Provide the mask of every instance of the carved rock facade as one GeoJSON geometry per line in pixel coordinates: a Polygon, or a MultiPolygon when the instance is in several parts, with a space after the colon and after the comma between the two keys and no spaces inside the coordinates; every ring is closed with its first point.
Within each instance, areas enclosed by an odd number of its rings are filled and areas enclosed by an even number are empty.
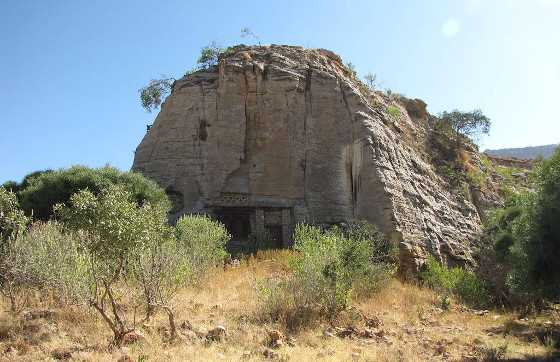
{"type": "Polygon", "coordinates": [[[233,243],[242,244],[250,230],[267,226],[280,246],[290,247],[295,224],[303,220],[322,225],[334,224],[349,218],[370,219],[399,244],[401,269],[405,274],[416,273],[429,253],[452,265],[470,262],[482,220],[470,199],[450,190],[448,182],[438,175],[429,162],[431,149],[428,140],[433,129],[433,117],[427,113],[425,103],[419,100],[393,100],[364,86],[343,64],[339,56],[327,50],[304,50],[300,47],[274,46],[267,47],[234,47],[233,51],[221,57],[218,65],[186,76],[175,83],[158,116],[136,151],[133,169],[154,180],[168,192],[174,204],[173,217],[188,213],[208,213],[225,223],[234,236],[233,243]]]}

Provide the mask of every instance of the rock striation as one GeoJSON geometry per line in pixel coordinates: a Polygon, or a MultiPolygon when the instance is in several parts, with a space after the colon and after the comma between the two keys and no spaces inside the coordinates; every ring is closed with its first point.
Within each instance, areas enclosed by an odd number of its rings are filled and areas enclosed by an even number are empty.
{"type": "MultiPolygon", "coordinates": [[[[322,225],[331,225],[350,218],[370,219],[399,244],[401,272],[405,275],[413,275],[418,272],[429,253],[449,265],[472,263],[483,213],[497,201],[478,189],[453,188],[431,162],[435,150],[430,145],[434,130],[434,118],[427,111],[424,101],[389,97],[362,84],[351,70],[344,66],[339,56],[328,50],[285,46],[250,47],[241,45],[233,48],[221,56],[217,65],[186,76],[174,83],[172,92],[163,104],[159,114],[137,149],[132,170],[154,180],[166,190],[173,203],[172,218],[187,213],[208,213],[222,221],[241,245],[250,231],[267,226],[279,246],[291,246],[293,229],[298,222],[307,221],[322,225]]],[[[472,148],[470,158],[479,162],[478,153],[472,148]]]]}

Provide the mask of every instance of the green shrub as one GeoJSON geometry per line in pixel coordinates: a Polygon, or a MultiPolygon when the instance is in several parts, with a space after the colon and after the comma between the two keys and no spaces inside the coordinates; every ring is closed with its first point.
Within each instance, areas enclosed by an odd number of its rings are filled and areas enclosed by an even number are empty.
{"type": "Polygon", "coordinates": [[[400,109],[396,107],[392,106],[387,106],[386,111],[387,113],[393,117],[398,117],[401,113],[400,109]]]}
{"type": "Polygon", "coordinates": [[[378,289],[396,271],[392,262],[394,246],[384,239],[377,229],[368,222],[354,220],[329,230],[305,224],[297,225],[294,236],[294,249],[300,252],[299,256],[291,261],[290,266],[291,275],[286,279],[261,284],[261,295],[264,299],[266,312],[272,319],[282,321],[290,328],[296,329],[304,323],[311,323],[311,319],[329,318],[347,307],[353,298],[369,295],[378,289]]]}
{"type": "Polygon", "coordinates": [[[361,265],[382,265],[390,269],[395,266],[398,254],[398,248],[394,242],[386,238],[378,227],[372,223],[366,220],[356,219],[351,219],[343,223],[338,227],[333,228],[330,232],[339,232],[348,239],[354,241],[348,245],[360,245],[362,249],[361,257],[367,256],[368,260],[362,260],[361,265]]]}
{"type": "Polygon", "coordinates": [[[224,53],[225,49],[216,41],[212,41],[211,44],[205,46],[201,48],[201,55],[197,61],[200,69],[206,69],[217,64],[219,59],[220,54],[224,53]]]}
{"type": "Polygon", "coordinates": [[[192,272],[194,276],[199,276],[205,272],[208,268],[215,265],[224,259],[226,255],[225,245],[231,238],[224,226],[218,222],[205,215],[185,215],[178,220],[176,225],[177,243],[189,254],[188,258],[192,272]]]}
{"type": "Polygon", "coordinates": [[[510,249],[508,285],[513,293],[523,298],[527,304],[533,304],[540,308],[543,301],[550,301],[555,302],[560,301],[560,242],[560,148],[555,154],[536,167],[534,193],[524,193],[519,198],[519,205],[522,209],[522,213],[512,222],[512,232],[515,240],[510,249]]]}
{"type": "Polygon", "coordinates": [[[115,286],[133,266],[134,257],[140,249],[159,244],[167,231],[167,213],[161,204],[152,205],[147,202],[140,206],[133,198],[132,194],[120,186],[109,186],[96,195],[87,189],[72,195],[68,206],[60,204],[55,207],[58,214],[64,220],[67,227],[82,236],[82,245],[89,261],[91,269],[87,276],[90,287],[89,293],[82,298],[92,307],[99,312],[113,333],[115,345],[120,345],[125,334],[132,330],[126,326],[120,306],[121,295],[116,293],[115,286]]]}
{"type": "Polygon", "coordinates": [[[122,172],[118,169],[107,166],[102,168],[93,169],[83,166],[74,166],[68,169],[61,169],[57,171],[45,172],[33,177],[28,180],[28,185],[18,193],[22,208],[28,216],[32,215],[37,220],[47,220],[53,215],[53,206],[60,203],[67,203],[73,194],[86,188],[97,196],[101,191],[112,185],[120,185],[131,194],[132,200],[139,204],[147,202],[153,205],[160,204],[169,209],[170,204],[165,192],[153,182],[136,173],[130,172],[122,172]]]}
{"type": "Polygon", "coordinates": [[[3,241],[23,230],[28,222],[28,218],[24,215],[23,211],[19,208],[19,204],[16,196],[14,193],[3,188],[0,188],[0,248],[2,245],[3,241]]]}
{"type": "Polygon", "coordinates": [[[62,224],[53,221],[45,223],[37,222],[32,225],[29,230],[10,239],[2,263],[2,274],[6,282],[11,284],[11,287],[33,287],[53,291],[58,297],[63,298],[70,302],[76,302],[83,301],[83,296],[87,295],[88,287],[87,276],[89,272],[89,258],[83,249],[82,242],[78,236],[68,232],[64,232],[62,224]]]}
{"type": "Polygon", "coordinates": [[[248,241],[246,251],[248,253],[256,255],[257,251],[262,250],[269,250],[275,248],[275,242],[272,236],[269,231],[265,228],[260,228],[248,235],[248,241]]]}
{"type": "Polygon", "coordinates": [[[440,264],[433,256],[428,257],[426,270],[421,273],[421,278],[426,284],[442,293],[451,293],[457,298],[469,306],[479,308],[485,308],[489,306],[491,301],[483,281],[473,273],[461,268],[456,268],[448,269],[440,264]]]}

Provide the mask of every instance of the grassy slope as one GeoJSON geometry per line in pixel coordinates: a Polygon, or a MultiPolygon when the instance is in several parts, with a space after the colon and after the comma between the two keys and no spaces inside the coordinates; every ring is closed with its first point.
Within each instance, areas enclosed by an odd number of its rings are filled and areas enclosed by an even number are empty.
{"type": "MultiPolygon", "coordinates": [[[[187,318],[193,329],[180,328],[181,340],[172,344],[167,343],[167,319],[163,312],[149,323],[143,323],[138,315],[136,326],[143,339],[121,350],[106,348],[111,335],[98,316],[85,307],[61,307],[53,300],[35,293],[29,293],[22,312],[14,317],[5,298],[0,300],[0,360],[45,360],[68,350],[74,360],[114,361],[127,354],[134,360],[158,361],[263,359],[263,353],[268,347],[268,338],[264,328],[282,328],[263,317],[255,280],[281,276],[286,272],[288,252],[266,252],[238,266],[215,269],[199,286],[189,287],[176,296],[172,303],[180,326],[187,318]],[[224,325],[229,333],[224,341],[208,342],[195,336],[195,331],[202,332],[218,325],[224,325]],[[29,312],[50,311],[41,315],[30,315],[29,312]]],[[[375,297],[354,304],[351,310],[340,315],[335,322],[318,321],[315,326],[298,332],[286,333],[296,342],[294,347],[284,346],[276,350],[278,357],[294,361],[315,360],[337,361],[346,360],[406,360],[479,359],[492,357],[515,358],[550,358],[558,353],[552,343],[559,340],[560,317],[557,311],[551,311],[533,319],[518,321],[513,314],[500,314],[493,311],[481,316],[454,302],[448,311],[441,310],[441,297],[431,291],[394,280],[375,297]],[[375,317],[382,321],[382,325],[372,328],[373,332],[384,331],[384,337],[343,339],[336,337],[325,337],[324,332],[336,326],[346,327],[349,323],[363,329],[365,322],[364,317],[375,317]]],[[[129,318],[133,320],[134,308],[131,303],[124,305],[129,318]]]]}

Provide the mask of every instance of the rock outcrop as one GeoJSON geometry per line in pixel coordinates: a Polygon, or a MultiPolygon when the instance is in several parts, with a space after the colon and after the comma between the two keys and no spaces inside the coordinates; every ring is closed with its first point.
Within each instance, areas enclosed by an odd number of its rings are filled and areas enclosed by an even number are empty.
{"type": "MultiPolygon", "coordinates": [[[[208,213],[221,220],[241,243],[250,231],[262,227],[268,227],[279,246],[290,246],[294,225],[302,220],[324,225],[334,224],[349,218],[370,219],[399,244],[401,271],[408,275],[416,273],[429,253],[450,265],[471,263],[481,225],[481,210],[496,203],[481,191],[473,192],[453,188],[431,162],[434,150],[429,143],[434,131],[434,120],[421,100],[392,99],[363,85],[342,62],[339,56],[327,50],[273,45],[269,47],[236,46],[220,57],[218,65],[186,76],[176,81],[158,116],[136,151],[133,168],[166,189],[174,205],[172,217],[187,213],[208,213]],[[475,205],[476,199],[483,200],[487,205],[475,205]]],[[[477,159],[477,152],[471,150],[471,158],[477,159]]]]}

